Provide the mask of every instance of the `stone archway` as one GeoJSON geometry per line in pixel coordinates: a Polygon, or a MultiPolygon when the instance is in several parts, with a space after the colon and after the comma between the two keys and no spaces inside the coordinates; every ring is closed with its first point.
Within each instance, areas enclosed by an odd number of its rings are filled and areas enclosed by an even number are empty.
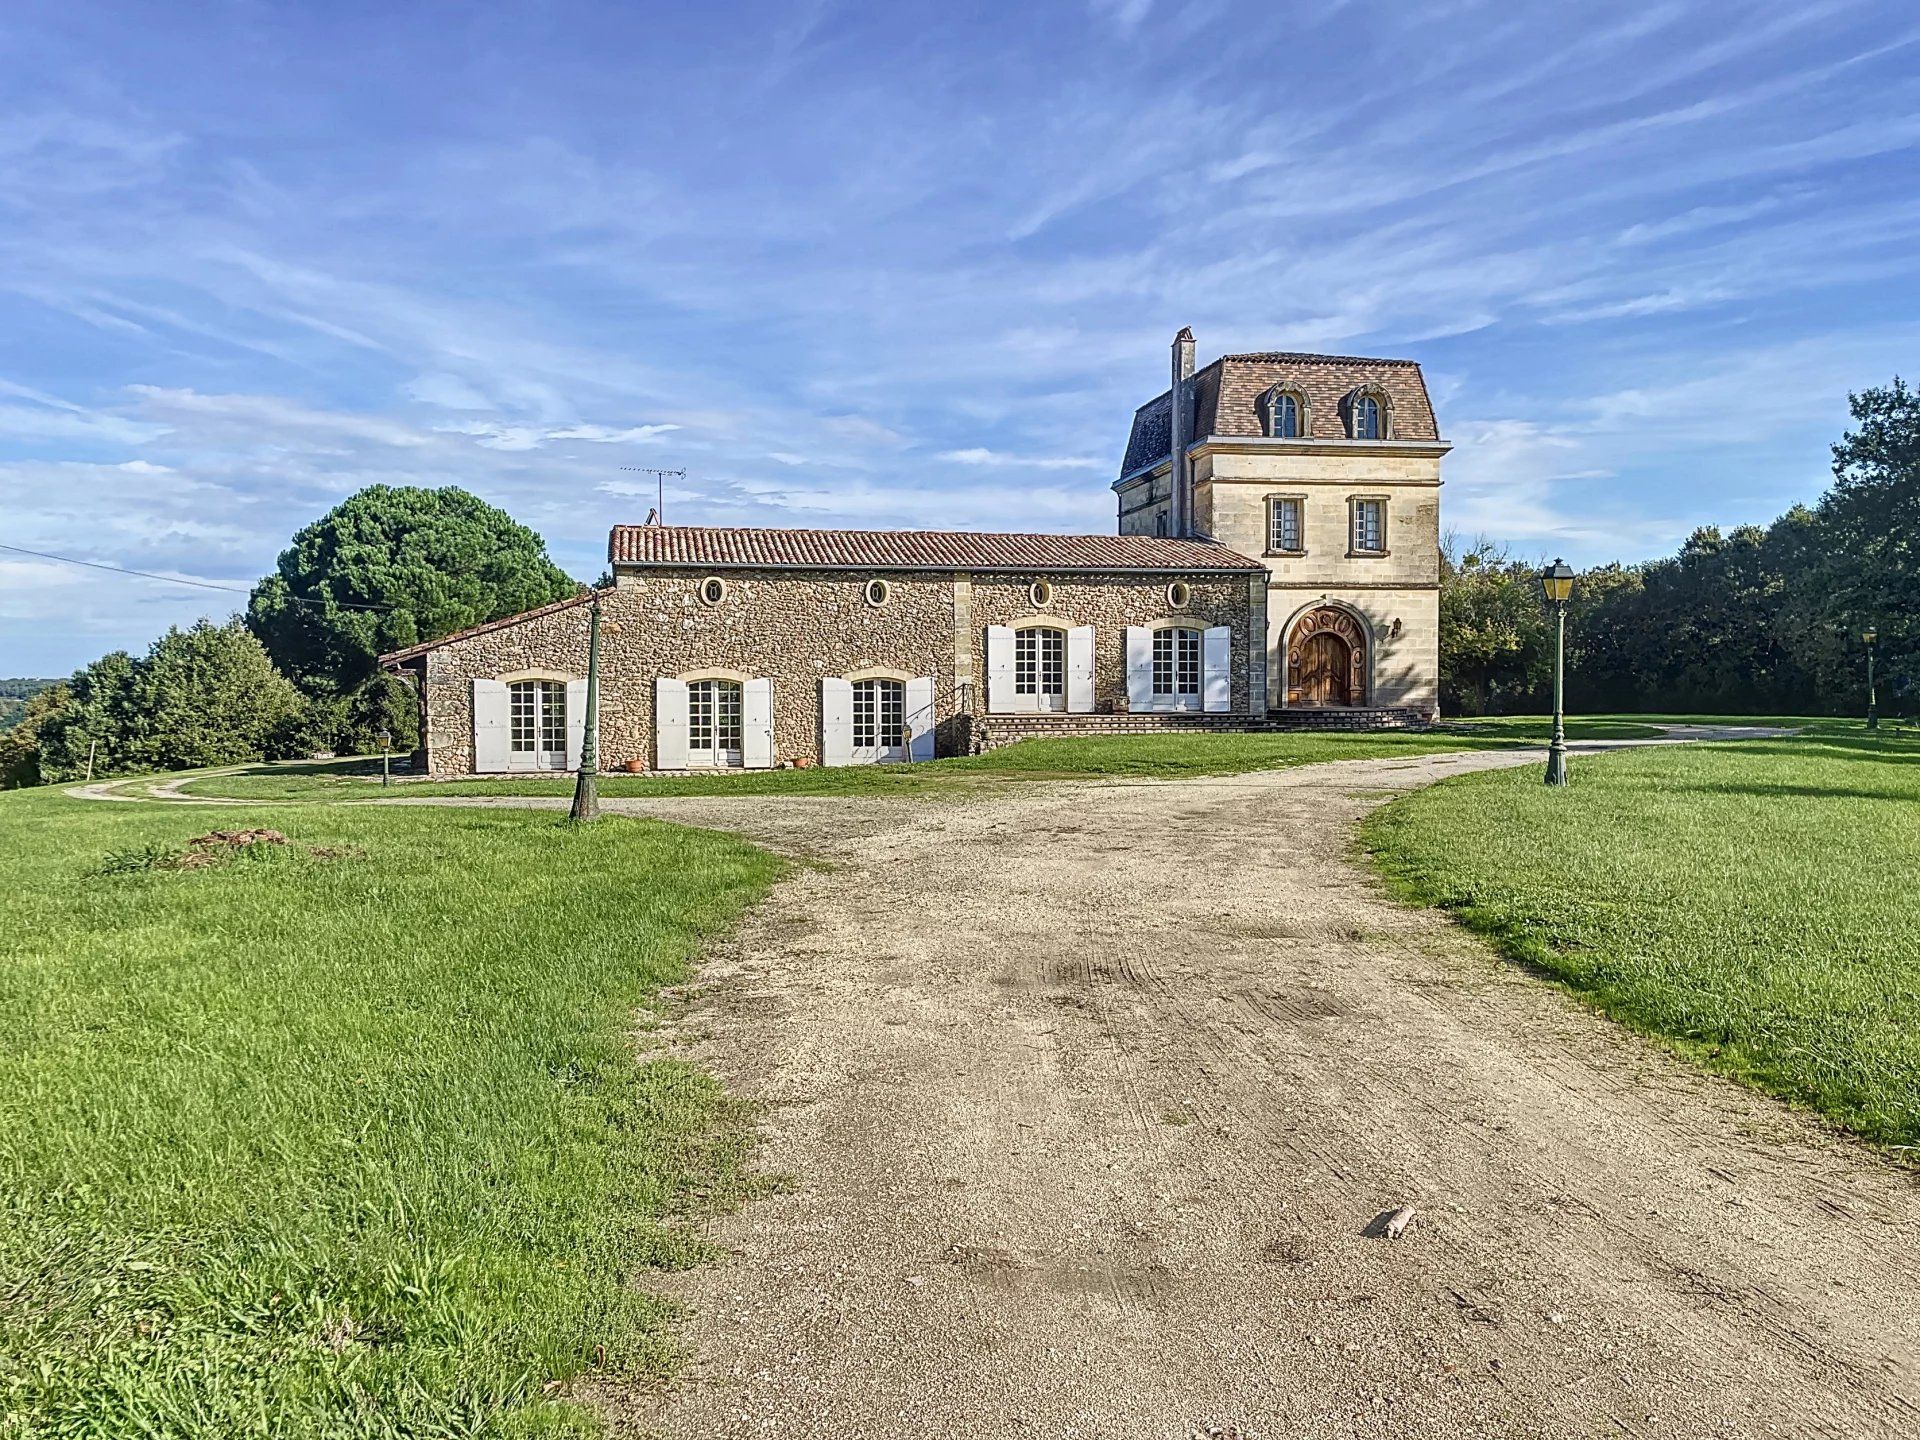
{"type": "Polygon", "coordinates": [[[1363,706],[1367,704],[1367,642],[1363,626],[1354,614],[1338,606],[1324,605],[1308,611],[1295,622],[1287,643],[1287,707],[1341,706],[1363,706]]]}

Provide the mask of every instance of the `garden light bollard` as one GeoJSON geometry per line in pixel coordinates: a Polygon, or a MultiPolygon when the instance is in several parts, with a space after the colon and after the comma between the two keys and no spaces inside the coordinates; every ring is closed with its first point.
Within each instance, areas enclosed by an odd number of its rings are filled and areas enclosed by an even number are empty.
{"type": "Polygon", "coordinates": [[[1543,571],[1540,578],[1544,596],[1554,612],[1556,623],[1553,702],[1553,723],[1544,783],[1550,786],[1564,786],[1569,784],[1564,725],[1564,651],[1566,611],[1573,587],[1575,575],[1562,559],[1557,558],[1552,566],[1543,571]]]}

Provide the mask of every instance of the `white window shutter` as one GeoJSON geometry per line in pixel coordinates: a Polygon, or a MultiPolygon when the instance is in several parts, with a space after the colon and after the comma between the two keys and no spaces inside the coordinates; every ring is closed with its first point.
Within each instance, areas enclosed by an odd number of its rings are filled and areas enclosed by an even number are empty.
{"type": "Polygon", "coordinates": [[[506,682],[487,679],[473,679],[472,684],[473,735],[473,770],[477,773],[505,772],[509,767],[509,692],[506,682]]]}
{"type": "Polygon", "coordinates": [[[1129,709],[1137,713],[1153,709],[1154,699],[1152,690],[1153,670],[1153,630],[1144,626],[1127,626],[1126,631],[1126,675],[1129,709]]]}
{"type": "Polygon", "coordinates": [[[663,770],[682,770],[688,767],[689,690],[687,683],[676,679],[662,677],[656,680],[655,712],[656,768],[663,770]]]}
{"type": "Polygon", "coordinates": [[[1209,712],[1230,712],[1232,705],[1232,627],[1220,626],[1206,629],[1203,636],[1203,687],[1204,709],[1209,712]]]}
{"type": "Polygon", "coordinates": [[[907,681],[905,685],[905,721],[908,738],[908,760],[923,761],[935,758],[936,723],[935,684],[933,677],[919,677],[907,681]]]}
{"type": "Polygon", "coordinates": [[[1014,631],[1007,626],[988,626],[986,632],[987,710],[991,713],[1006,713],[1014,708],[1015,695],[1014,654],[1015,650],[1014,631]]]}
{"type": "Polygon", "coordinates": [[[773,682],[771,678],[763,677],[745,681],[742,688],[742,725],[743,769],[771,769],[774,764],[773,711],[773,682]]]}
{"type": "Polygon", "coordinates": [[[1092,713],[1094,709],[1094,627],[1071,628],[1067,634],[1067,708],[1070,713],[1092,713]]]}
{"type": "Polygon", "coordinates": [[[844,766],[852,763],[852,682],[843,678],[823,677],[821,681],[821,763],[826,766],[844,766]]]}
{"type": "Polygon", "coordinates": [[[585,731],[587,682],[582,679],[567,682],[565,689],[566,719],[566,765],[569,770],[577,770],[581,764],[585,731]]]}

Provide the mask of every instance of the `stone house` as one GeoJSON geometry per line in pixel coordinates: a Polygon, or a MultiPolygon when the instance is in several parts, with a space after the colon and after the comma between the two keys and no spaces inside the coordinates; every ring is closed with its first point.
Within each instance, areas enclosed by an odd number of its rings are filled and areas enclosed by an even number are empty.
{"type": "Polygon", "coordinates": [[[1414,362],[1278,352],[1226,355],[1195,373],[1193,335],[1184,329],[1173,345],[1173,386],[1137,411],[1116,491],[1122,535],[1200,534],[1261,561],[1269,573],[1269,708],[1335,707],[1404,709],[1431,716],[1438,703],[1439,517],[1440,461],[1446,452],[1420,370],[1414,362]]]}
{"type": "MultiPolygon", "coordinates": [[[[609,537],[612,585],[601,591],[600,759],[604,767],[685,770],[880,763],[965,753],[1029,735],[1300,724],[1403,724],[1432,718],[1437,681],[1438,438],[1417,366],[1305,356],[1227,356],[1195,375],[1186,331],[1174,348],[1175,387],[1137,413],[1120,482],[1118,536],[617,525],[609,537]]],[[[590,593],[381,657],[421,695],[425,767],[435,776],[575,769],[583,746],[590,593]]]]}

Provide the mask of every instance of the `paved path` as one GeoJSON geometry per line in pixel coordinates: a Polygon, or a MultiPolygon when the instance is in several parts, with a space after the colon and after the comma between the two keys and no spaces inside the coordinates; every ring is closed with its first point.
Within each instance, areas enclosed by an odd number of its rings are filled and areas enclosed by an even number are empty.
{"type": "MultiPolygon", "coordinates": [[[[796,1185],[711,1227],[733,1260],[680,1276],[693,1363],[672,1393],[613,1398],[620,1434],[841,1437],[1859,1436],[1920,1434],[1920,1195],[1911,1176],[1756,1096],[1674,1060],[1488,954],[1440,917],[1391,904],[1346,856],[1352,824],[1387,793],[1531,757],[1485,754],[1330,765],[1190,783],[1037,786],[981,804],[755,802],[749,832],[833,861],[787,881],[705,973],[685,1052],[767,1103],[763,1164],[796,1185]],[[1376,1215],[1405,1202],[1419,1213],[1400,1241],[1363,1237],[1376,1215]]],[[[741,829],[737,807],[657,801],[649,812],[741,829]]]]}
{"type": "Polygon", "coordinates": [[[789,799],[618,801],[608,807],[729,828],[830,863],[797,871],[705,968],[680,1048],[767,1105],[761,1163],[795,1185],[711,1226],[733,1257],[670,1282],[691,1307],[689,1371],[671,1392],[605,1396],[617,1432],[674,1436],[990,1437],[1885,1436],[1920,1434],[1920,1194],[1913,1177],[1766,1100],[1676,1061],[1508,965],[1437,915],[1393,905],[1347,856],[1352,825],[1382,798],[1454,773],[1540,760],[1538,753],[1483,752],[1168,783],[1007,786],[965,801],[789,799]],[[1379,1214],[1407,1202],[1418,1216],[1397,1242],[1361,1234],[1379,1214]]]}

